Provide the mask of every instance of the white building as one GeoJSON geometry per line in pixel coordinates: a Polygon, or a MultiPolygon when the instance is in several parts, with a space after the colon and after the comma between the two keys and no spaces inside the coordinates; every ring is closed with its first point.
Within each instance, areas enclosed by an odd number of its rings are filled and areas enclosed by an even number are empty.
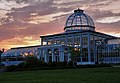
{"type": "Polygon", "coordinates": [[[98,32],[95,31],[95,26],[93,21],[91,17],[86,14],[85,14],[83,10],[78,9],[74,11],[74,13],[69,16],[67,20],[64,28],[64,32],[62,33],[50,35],[42,36],[40,36],[41,40],[41,45],[39,49],[39,59],[44,61],[48,63],[48,62],[53,61],[57,61],[55,62],[61,61],[61,62],[65,61],[69,62],[70,60],[70,53],[69,48],[72,47],[76,49],[80,52],[80,55],[75,58],[75,62],[79,65],[80,64],[94,64],[99,61],[97,55],[98,55],[97,51],[97,47],[98,47],[103,44],[106,44],[106,42],[105,40],[110,39],[114,39],[118,38],[110,35],[109,35],[98,32]]]}
{"type": "Polygon", "coordinates": [[[33,56],[37,57],[37,48],[38,50],[39,46],[29,46],[27,47],[22,47],[12,48],[3,53],[2,52],[1,58],[2,64],[4,64],[6,66],[14,65],[18,65],[20,63],[24,62],[27,56],[33,56]]]}
{"type": "MultiPolygon", "coordinates": [[[[75,56],[74,59],[74,60],[77,64],[78,65],[90,64],[101,63],[120,63],[120,49],[119,51],[120,47],[119,42],[115,43],[114,41],[119,38],[114,36],[113,36],[98,32],[95,31],[95,27],[94,23],[92,19],[89,15],[85,14],[83,10],[77,9],[78,10],[74,10],[74,13],[70,15],[66,21],[63,33],[61,33],[50,35],[40,36],[41,40],[41,45],[34,48],[34,53],[36,53],[36,56],[38,59],[47,63],[52,62],[68,62],[71,60],[71,56],[75,56]],[[80,53],[78,54],[80,55],[72,55],[70,48],[76,49],[74,50],[80,53]],[[112,56],[111,54],[112,52],[112,56]]],[[[2,58],[12,56],[16,53],[15,57],[17,57],[21,54],[19,53],[24,53],[25,49],[23,48],[20,49],[22,50],[18,50],[16,47],[15,49],[11,49],[6,52],[2,54],[2,58]]],[[[29,47],[28,51],[31,51],[31,49],[29,49],[33,47],[29,47]]],[[[25,54],[22,54],[22,58],[24,55],[25,54]]],[[[5,60],[1,61],[4,62],[4,61],[5,60]]]]}

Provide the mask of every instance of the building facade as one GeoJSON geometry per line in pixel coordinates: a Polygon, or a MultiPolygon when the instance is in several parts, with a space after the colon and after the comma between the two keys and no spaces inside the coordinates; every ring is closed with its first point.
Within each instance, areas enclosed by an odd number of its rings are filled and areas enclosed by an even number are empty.
{"type": "Polygon", "coordinates": [[[1,59],[2,64],[6,65],[4,66],[17,65],[25,61],[25,59],[29,56],[33,56],[37,57],[37,49],[40,47],[38,46],[30,46],[26,47],[20,47],[12,48],[3,53],[2,52],[1,59]]]}
{"type": "Polygon", "coordinates": [[[107,40],[107,44],[102,45],[98,46],[97,50],[97,54],[99,63],[109,63],[107,64],[111,63],[116,64],[116,63],[120,63],[120,41],[119,43],[120,39],[119,38],[117,39],[109,39],[107,40]]]}
{"type": "MultiPolygon", "coordinates": [[[[95,27],[94,23],[92,19],[89,15],[85,14],[83,10],[77,9],[78,10],[74,10],[74,13],[70,15],[66,21],[64,29],[64,32],[56,34],[50,35],[40,36],[41,41],[41,45],[40,45],[35,48],[34,49],[35,57],[36,57],[41,61],[43,61],[47,63],[52,62],[68,62],[72,60],[72,58],[70,57],[74,56],[74,62],[76,62],[78,66],[79,65],[93,64],[100,63],[120,63],[120,42],[115,42],[120,38],[113,36],[98,32],[95,31],[95,27]],[[80,55],[75,55],[71,52],[71,48],[75,50],[73,51],[76,52],[80,55]]],[[[8,51],[2,54],[2,56],[3,62],[4,62],[8,60],[4,60],[4,57],[10,58],[12,58],[8,56],[12,56],[15,54],[14,58],[15,57],[19,57],[17,56],[21,55],[21,57],[24,57],[25,49],[27,49],[27,53],[29,50],[30,52],[33,47],[29,47],[29,49],[25,48],[20,48],[20,50],[18,50],[18,48],[8,50],[8,51]]]]}
{"type": "Polygon", "coordinates": [[[41,45],[39,49],[38,48],[39,54],[39,59],[45,61],[45,62],[56,61],[56,62],[61,61],[65,61],[69,62],[71,60],[70,56],[72,56],[69,48],[72,47],[80,52],[80,53],[79,57],[78,55],[75,61],[78,65],[85,64],[93,64],[98,63],[98,53],[97,48],[101,46],[99,45],[106,44],[108,43],[104,40],[110,39],[114,39],[118,38],[110,35],[109,35],[98,32],[95,31],[95,26],[93,21],[91,17],[86,14],[85,14],[83,10],[78,9],[76,10],[75,10],[73,14],[70,15],[67,20],[64,28],[64,32],[62,33],[50,35],[44,36],[40,36],[41,40],[41,45]]]}

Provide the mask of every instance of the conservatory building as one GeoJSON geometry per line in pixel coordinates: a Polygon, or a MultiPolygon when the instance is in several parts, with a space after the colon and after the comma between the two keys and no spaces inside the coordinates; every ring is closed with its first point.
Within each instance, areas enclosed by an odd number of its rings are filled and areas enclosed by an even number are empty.
{"type": "Polygon", "coordinates": [[[29,56],[33,56],[37,57],[37,49],[39,48],[39,44],[38,46],[34,46],[20,47],[12,48],[3,53],[2,52],[1,59],[2,64],[4,64],[6,66],[17,65],[25,61],[28,56],[31,57],[29,56]]]}
{"type": "MultiPolygon", "coordinates": [[[[95,27],[94,23],[92,19],[89,15],[85,14],[83,10],[77,9],[78,10],[74,10],[74,13],[70,15],[66,21],[63,33],[56,34],[43,36],[40,36],[41,40],[41,45],[38,49],[38,53],[39,53],[38,57],[39,59],[48,63],[48,62],[53,61],[58,62],[58,61],[62,62],[64,61],[68,62],[70,61],[72,56],[74,56],[74,60],[77,64],[78,65],[83,64],[81,65],[88,64],[96,64],[94,63],[99,62],[100,58],[98,60],[98,54],[99,56],[97,49],[101,46],[108,43],[108,39],[116,39],[118,38],[110,35],[109,35],[98,32],[95,31],[95,27]],[[75,52],[79,52],[79,55],[72,55],[70,48],[74,48],[75,52]]],[[[120,63],[120,60],[119,61],[120,63]]]]}
{"type": "Polygon", "coordinates": [[[91,17],[88,15],[84,13],[84,10],[78,9],[77,10],[73,10],[75,11],[67,18],[64,29],[64,32],[56,34],[50,35],[40,36],[41,41],[41,45],[35,46],[17,48],[13,48],[7,51],[1,55],[2,63],[9,65],[8,62],[12,65],[14,64],[16,65],[22,62],[24,62],[26,56],[28,55],[32,55],[36,57],[41,61],[43,61],[47,63],[52,62],[67,62],[71,61],[76,62],[77,65],[95,64],[98,63],[120,63],[120,38],[106,34],[98,32],[95,31],[95,26],[93,21],[91,17]]]}

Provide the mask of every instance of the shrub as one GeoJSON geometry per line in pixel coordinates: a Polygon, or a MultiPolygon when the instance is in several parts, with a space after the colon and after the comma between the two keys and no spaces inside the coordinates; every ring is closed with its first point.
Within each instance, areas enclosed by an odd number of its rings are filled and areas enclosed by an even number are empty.
{"type": "Polygon", "coordinates": [[[43,61],[41,67],[48,67],[48,64],[44,62],[43,61]]]}
{"type": "Polygon", "coordinates": [[[17,66],[13,65],[9,66],[7,66],[6,69],[6,71],[16,71],[17,70],[17,66]]]}
{"type": "Polygon", "coordinates": [[[59,62],[61,63],[60,66],[61,67],[67,67],[67,62],[59,62]]]}
{"type": "Polygon", "coordinates": [[[57,62],[49,62],[49,66],[52,67],[57,67],[57,62]]]}
{"type": "Polygon", "coordinates": [[[73,62],[71,61],[68,62],[68,67],[73,67],[73,62]]]}
{"type": "Polygon", "coordinates": [[[20,63],[18,66],[18,70],[24,70],[25,68],[25,63],[23,62],[24,63],[20,63]]]}
{"type": "Polygon", "coordinates": [[[39,60],[37,58],[33,57],[27,57],[25,62],[25,66],[26,68],[30,68],[37,67],[39,64],[39,60]]]}

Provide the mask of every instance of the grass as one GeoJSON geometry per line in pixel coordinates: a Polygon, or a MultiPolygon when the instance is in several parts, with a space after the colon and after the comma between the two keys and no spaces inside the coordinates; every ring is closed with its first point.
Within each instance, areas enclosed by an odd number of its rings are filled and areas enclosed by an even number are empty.
{"type": "Polygon", "coordinates": [[[110,67],[108,68],[89,68],[73,69],[65,69],[49,70],[44,70],[28,71],[12,72],[6,72],[0,73],[0,83],[120,83],[120,67],[110,67]]]}

